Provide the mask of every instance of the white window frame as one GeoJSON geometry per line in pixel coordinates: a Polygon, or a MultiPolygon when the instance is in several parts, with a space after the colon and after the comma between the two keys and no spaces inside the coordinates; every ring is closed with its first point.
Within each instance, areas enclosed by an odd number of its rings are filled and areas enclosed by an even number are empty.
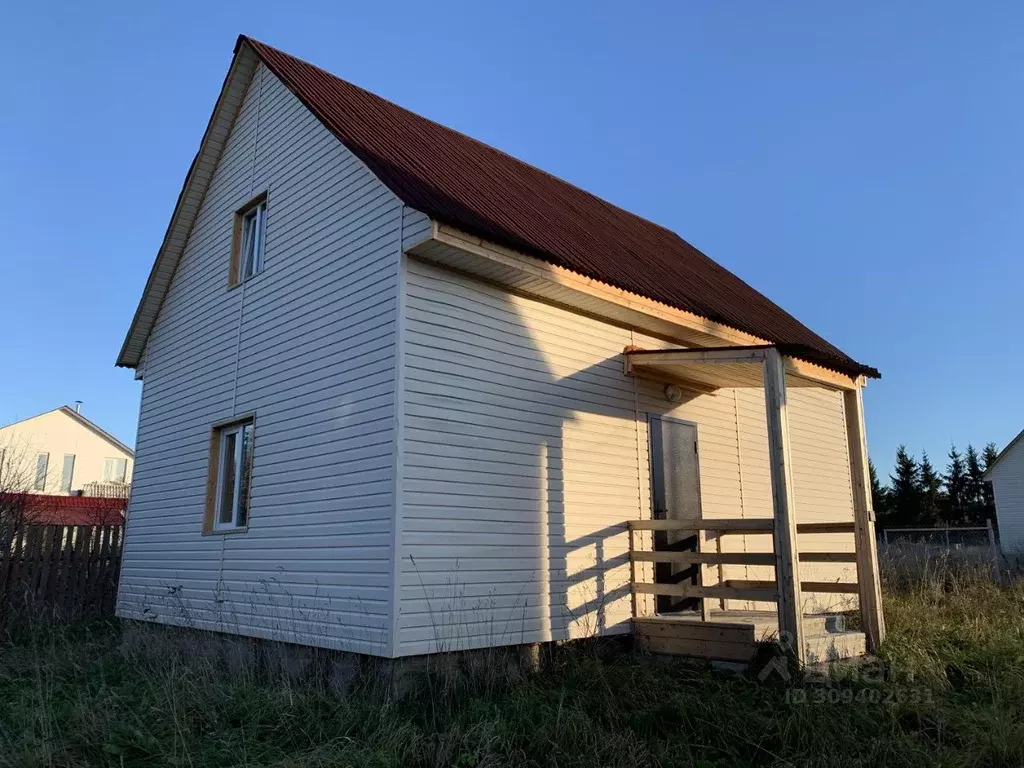
{"type": "Polygon", "coordinates": [[[127,483],[127,459],[118,457],[104,457],[103,482],[127,483]],[[124,471],[120,475],[120,479],[116,478],[113,471],[115,467],[123,467],[124,471]]]}
{"type": "Polygon", "coordinates": [[[243,282],[261,272],[263,268],[265,247],[267,212],[267,199],[263,199],[241,214],[241,241],[239,255],[239,282],[243,282]]]}
{"type": "Polygon", "coordinates": [[[217,474],[216,491],[213,509],[213,530],[218,532],[240,530],[248,528],[248,498],[246,498],[247,513],[245,522],[240,521],[243,480],[243,475],[247,468],[249,475],[249,483],[251,487],[252,449],[248,458],[248,468],[244,467],[244,431],[248,426],[252,431],[252,447],[255,442],[255,427],[253,419],[217,428],[217,443],[218,449],[216,470],[217,474]],[[224,450],[228,439],[233,434],[235,438],[234,455],[230,457],[233,464],[235,481],[232,498],[232,512],[230,521],[222,521],[223,488],[227,455],[224,450]]]}

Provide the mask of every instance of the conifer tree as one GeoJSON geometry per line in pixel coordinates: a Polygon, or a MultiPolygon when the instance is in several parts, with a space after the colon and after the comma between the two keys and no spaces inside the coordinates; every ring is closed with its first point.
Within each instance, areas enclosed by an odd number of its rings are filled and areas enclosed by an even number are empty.
{"type": "Polygon", "coordinates": [[[890,498],[893,522],[899,525],[911,525],[919,522],[921,496],[920,491],[920,469],[914,457],[907,453],[905,445],[900,445],[897,451],[895,473],[890,476],[890,498]]]}
{"type": "Polygon", "coordinates": [[[948,526],[963,522],[965,516],[967,475],[962,455],[958,452],[955,445],[952,444],[948,454],[949,462],[947,466],[944,479],[947,492],[947,500],[944,517],[948,526]]]}
{"type": "MultiPolygon", "coordinates": [[[[991,481],[983,481],[983,498],[985,510],[985,519],[992,520],[995,524],[995,509],[994,494],[991,481]]],[[[982,468],[986,472],[992,467],[998,457],[998,453],[995,443],[989,442],[984,448],[981,455],[982,468]]]]}
{"type": "Polygon", "coordinates": [[[920,524],[932,526],[940,524],[942,518],[941,509],[942,479],[931,463],[926,451],[922,451],[922,457],[919,469],[919,479],[920,509],[918,517],[920,524]]]}
{"type": "Polygon", "coordinates": [[[987,472],[995,462],[998,457],[998,451],[995,443],[990,442],[985,445],[981,455],[982,467],[987,472]]]}
{"type": "Polygon", "coordinates": [[[971,525],[979,525],[984,524],[985,517],[984,480],[984,473],[979,456],[973,445],[969,444],[965,454],[965,459],[967,478],[965,495],[967,502],[967,519],[971,525]]]}
{"type": "Polygon", "coordinates": [[[878,519],[883,519],[888,516],[889,508],[888,489],[880,483],[873,461],[869,457],[869,470],[871,486],[872,500],[872,506],[878,519]]]}

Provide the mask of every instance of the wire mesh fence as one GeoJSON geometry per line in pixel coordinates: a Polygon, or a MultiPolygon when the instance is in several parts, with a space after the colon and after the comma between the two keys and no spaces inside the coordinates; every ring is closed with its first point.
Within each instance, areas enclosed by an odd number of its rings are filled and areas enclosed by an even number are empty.
{"type": "Polygon", "coordinates": [[[986,526],[910,528],[887,528],[879,533],[879,557],[883,572],[887,575],[886,581],[891,585],[897,582],[918,583],[930,572],[968,569],[989,573],[996,582],[1002,582],[1011,569],[1002,555],[993,526],[989,522],[986,526]]]}

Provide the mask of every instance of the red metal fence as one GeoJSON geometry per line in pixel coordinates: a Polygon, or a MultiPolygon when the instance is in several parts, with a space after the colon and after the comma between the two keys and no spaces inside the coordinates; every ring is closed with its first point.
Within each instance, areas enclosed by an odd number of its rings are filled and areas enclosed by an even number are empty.
{"type": "Polygon", "coordinates": [[[20,623],[32,621],[68,621],[92,616],[113,615],[116,597],[121,555],[123,525],[18,525],[0,527],[0,630],[10,630],[20,623]]]}

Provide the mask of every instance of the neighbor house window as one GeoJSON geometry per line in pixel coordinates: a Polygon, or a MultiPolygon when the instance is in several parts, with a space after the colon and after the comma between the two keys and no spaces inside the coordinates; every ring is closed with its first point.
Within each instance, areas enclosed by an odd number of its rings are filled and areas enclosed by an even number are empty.
{"type": "Polygon", "coordinates": [[[263,269],[267,213],[267,201],[265,192],[236,212],[235,219],[230,276],[230,284],[235,285],[259,273],[263,269]]]}
{"type": "Polygon", "coordinates": [[[36,472],[34,490],[45,491],[48,471],[48,453],[41,453],[37,455],[36,472]]]}
{"type": "Polygon", "coordinates": [[[60,489],[63,492],[70,492],[72,485],[75,460],[75,455],[69,454],[64,454],[60,489]]]}
{"type": "Polygon", "coordinates": [[[206,532],[244,529],[248,522],[249,494],[254,442],[254,421],[250,418],[214,428],[211,438],[210,475],[207,492],[206,532]]]}
{"type": "Polygon", "coordinates": [[[126,479],[127,460],[123,458],[105,458],[104,462],[103,477],[103,482],[111,482],[124,483],[126,479]]]}

